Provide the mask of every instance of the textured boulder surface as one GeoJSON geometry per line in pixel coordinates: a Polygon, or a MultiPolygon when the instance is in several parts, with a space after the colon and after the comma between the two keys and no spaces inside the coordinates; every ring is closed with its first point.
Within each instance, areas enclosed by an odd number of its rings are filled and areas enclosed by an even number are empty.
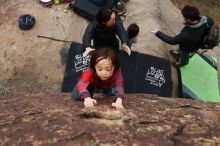
{"type": "Polygon", "coordinates": [[[71,100],[68,94],[54,94],[46,95],[40,94],[36,95],[4,96],[0,97],[0,146],[13,146],[11,145],[22,146],[66,146],[79,145],[97,146],[122,145],[129,146],[150,145],[161,146],[202,145],[211,146],[220,145],[220,104],[206,103],[184,99],[162,98],[151,95],[127,95],[124,101],[125,110],[121,111],[116,111],[110,106],[114,99],[111,97],[104,97],[99,94],[96,95],[99,104],[94,108],[90,109],[83,109],[83,102],[76,102],[71,100]]]}

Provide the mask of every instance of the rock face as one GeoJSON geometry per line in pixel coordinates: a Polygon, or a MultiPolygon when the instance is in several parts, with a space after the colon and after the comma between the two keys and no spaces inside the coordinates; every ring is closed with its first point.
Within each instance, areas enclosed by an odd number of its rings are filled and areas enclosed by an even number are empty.
{"type": "Polygon", "coordinates": [[[203,145],[213,146],[220,145],[220,104],[204,103],[197,101],[182,99],[161,98],[151,95],[127,95],[124,101],[125,111],[117,111],[111,108],[110,106],[114,99],[111,97],[102,98],[102,95],[97,94],[98,105],[91,109],[83,109],[83,102],[72,101],[68,95],[64,94],[45,95],[40,95],[8,96],[4,96],[0,97],[0,146],[7,146],[11,145],[22,146],[61,146],[84,145],[93,146],[102,145],[106,146],[110,145],[139,146],[144,145],[167,146],[203,145]]]}

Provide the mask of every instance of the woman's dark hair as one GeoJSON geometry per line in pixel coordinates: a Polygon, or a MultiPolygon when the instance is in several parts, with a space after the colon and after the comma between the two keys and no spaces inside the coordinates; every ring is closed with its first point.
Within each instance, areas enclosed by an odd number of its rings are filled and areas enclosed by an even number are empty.
{"type": "Polygon", "coordinates": [[[127,29],[128,37],[129,39],[133,38],[137,36],[139,32],[139,26],[135,23],[132,24],[131,23],[127,29]]]}
{"type": "Polygon", "coordinates": [[[182,14],[184,18],[189,19],[193,21],[198,20],[200,20],[200,15],[199,11],[196,7],[190,6],[186,5],[188,6],[184,6],[184,7],[181,11],[182,14]]]}
{"type": "Polygon", "coordinates": [[[100,61],[104,59],[105,59],[109,58],[111,61],[114,67],[114,72],[115,72],[119,69],[120,65],[120,62],[118,56],[115,51],[114,49],[106,47],[102,47],[104,48],[95,48],[97,49],[93,52],[92,57],[90,63],[90,67],[93,68],[91,69],[95,71],[95,65],[100,61]]]}
{"type": "Polygon", "coordinates": [[[96,20],[97,20],[99,24],[103,25],[105,23],[109,20],[110,20],[111,16],[113,12],[112,10],[104,7],[100,8],[101,9],[97,12],[96,16],[96,20]]]}

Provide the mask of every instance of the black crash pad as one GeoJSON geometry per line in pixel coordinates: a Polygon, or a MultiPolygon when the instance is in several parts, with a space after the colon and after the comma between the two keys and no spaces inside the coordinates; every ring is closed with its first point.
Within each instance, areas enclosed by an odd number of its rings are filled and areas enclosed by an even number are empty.
{"type": "Polygon", "coordinates": [[[78,43],[72,43],[69,50],[68,54],[68,58],[65,71],[63,83],[62,88],[62,92],[71,92],[73,88],[77,82],[79,78],[83,72],[84,71],[85,71],[89,64],[91,57],[89,55],[85,57],[82,56],[83,52],[82,49],[82,45],[78,43]]]}
{"type": "MultiPolygon", "coordinates": [[[[122,72],[124,79],[124,85],[126,93],[140,93],[155,94],[166,97],[170,97],[172,92],[171,73],[171,66],[169,61],[161,58],[133,51],[129,57],[123,50],[118,53],[121,63],[122,72]]],[[[73,43],[69,50],[69,55],[65,71],[64,79],[62,88],[62,92],[71,92],[74,86],[85,69],[88,67],[91,56],[82,57],[82,53],[81,44],[73,43]]]]}
{"type": "Polygon", "coordinates": [[[170,97],[172,94],[171,70],[171,64],[168,60],[161,58],[145,54],[133,51],[132,50],[131,56],[128,56],[125,52],[121,51],[119,54],[121,65],[123,77],[125,81],[124,84],[125,92],[128,93],[139,93],[156,94],[160,96],[166,97],[170,97]]]}

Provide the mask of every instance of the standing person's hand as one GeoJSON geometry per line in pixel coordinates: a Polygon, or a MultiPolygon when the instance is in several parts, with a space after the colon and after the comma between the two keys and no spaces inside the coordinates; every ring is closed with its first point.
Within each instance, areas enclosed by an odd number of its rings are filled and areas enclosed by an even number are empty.
{"type": "Polygon", "coordinates": [[[90,52],[96,50],[93,48],[87,47],[84,53],[83,52],[83,57],[87,56],[90,52]]]}
{"type": "Polygon", "coordinates": [[[127,45],[126,43],[122,45],[122,49],[130,56],[131,52],[131,50],[127,45]]]}
{"type": "Polygon", "coordinates": [[[84,99],[84,106],[87,107],[95,107],[93,106],[98,103],[97,102],[96,100],[91,98],[92,97],[88,97],[84,99]]]}
{"type": "Polygon", "coordinates": [[[117,98],[116,102],[112,103],[112,107],[116,108],[118,110],[124,109],[123,105],[122,104],[122,99],[121,98],[117,98]]]}
{"type": "Polygon", "coordinates": [[[155,28],[151,31],[151,33],[155,33],[154,34],[158,32],[158,30],[159,29],[155,28]]]}

